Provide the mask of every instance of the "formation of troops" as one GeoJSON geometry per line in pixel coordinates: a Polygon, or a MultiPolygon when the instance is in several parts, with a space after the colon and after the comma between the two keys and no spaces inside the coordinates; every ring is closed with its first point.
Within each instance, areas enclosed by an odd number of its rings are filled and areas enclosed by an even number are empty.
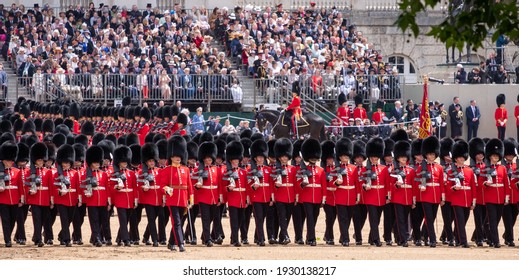
{"type": "Polygon", "coordinates": [[[13,114],[6,115],[0,123],[0,210],[5,247],[12,247],[14,242],[24,246],[28,243],[25,225],[30,210],[34,229],[31,242],[40,247],[54,244],[55,236],[61,246],[83,245],[83,235],[94,246],[133,246],[141,242],[154,247],[165,245],[172,250],[185,251],[185,244],[196,245],[199,241],[207,247],[223,244],[226,237],[234,247],[249,244],[249,236],[257,245],[294,243],[317,246],[315,227],[322,208],[327,223],[323,241],[329,245],[363,245],[362,231],[367,220],[370,228],[368,242],[372,246],[395,245],[406,247],[410,245],[436,247],[439,241],[448,246],[469,247],[472,242],[479,247],[485,244],[499,249],[502,237],[506,245],[515,247],[513,230],[518,212],[517,142],[511,138],[506,140],[474,138],[468,143],[463,140],[439,139],[435,136],[411,141],[404,130],[397,130],[386,140],[376,137],[366,142],[342,138],[335,142],[328,140],[321,143],[314,139],[292,141],[286,138],[265,141],[263,135],[246,130],[240,134],[222,134],[216,137],[206,132],[192,138],[186,135],[187,116],[180,114],[175,106],[166,106],[153,109],[129,105],[131,100],[126,99],[121,107],[111,108],[96,105],[69,103],[44,104],[20,98],[13,114]],[[439,207],[445,225],[440,233],[434,229],[439,207]],[[475,224],[475,232],[466,233],[466,224],[472,214],[475,224]],[[229,213],[230,231],[222,227],[223,213],[229,213]],[[497,228],[502,218],[506,231],[501,237],[497,228]],[[52,228],[58,216],[61,229],[56,235],[52,228]],[[119,224],[117,231],[111,227],[110,220],[117,217],[119,224]],[[145,232],[139,232],[139,223],[147,223],[145,232]],[[89,220],[90,229],[82,227],[86,216],[89,220]],[[339,225],[338,239],[334,231],[335,222],[339,225]],[[170,220],[172,225],[169,233],[165,230],[170,220]],[[287,231],[291,222],[294,232],[287,231]],[[253,218],[254,230],[249,230],[253,218]],[[144,210],[147,220],[142,220],[144,210]],[[197,233],[200,224],[203,231],[197,233]]]}

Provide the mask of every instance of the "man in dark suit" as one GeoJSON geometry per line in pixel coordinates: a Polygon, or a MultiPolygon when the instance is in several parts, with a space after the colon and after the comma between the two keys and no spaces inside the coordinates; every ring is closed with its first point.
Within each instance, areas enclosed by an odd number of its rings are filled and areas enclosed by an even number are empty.
{"type": "Polygon", "coordinates": [[[470,101],[470,106],[466,108],[466,112],[465,112],[467,123],[468,128],[468,132],[467,141],[470,141],[472,137],[477,137],[477,133],[480,119],[481,116],[479,107],[475,105],[477,104],[476,103],[475,99],[470,101]]]}
{"type": "Polygon", "coordinates": [[[405,118],[404,114],[405,115],[406,114],[404,109],[402,106],[400,101],[395,101],[395,106],[390,112],[391,117],[392,117],[398,122],[403,122],[405,118]]]}
{"type": "Polygon", "coordinates": [[[450,105],[448,110],[450,119],[451,133],[451,138],[455,139],[460,137],[462,133],[462,122],[460,123],[459,115],[458,111],[464,111],[459,103],[459,97],[455,96],[453,99],[453,104],[450,105]],[[459,105],[459,109],[455,108],[459,105]]]}

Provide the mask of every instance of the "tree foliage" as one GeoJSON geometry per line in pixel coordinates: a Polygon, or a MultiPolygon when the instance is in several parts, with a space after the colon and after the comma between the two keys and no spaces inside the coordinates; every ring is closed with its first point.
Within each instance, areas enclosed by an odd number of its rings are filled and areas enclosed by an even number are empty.
{"type": "MultiPolygon", "coordinates": [[[[491,38],[494,43],[501,34],[507,36],[512,40],[519,40],[519,24],[517,0],[506,1],[494,0],[478,0],[456,1],[449,0],[447,17],[438,25],[432,26],[430,30],[426,35],[431,36],[446,44],[447,47],[455,47],[461,50],[465,44],[469,44],[474,49],[480,48],[488,35],[492,34],[491,38]]],[[[399,4],[399,8],[401,12],[395,24],[404,32],[410,30],[416,38],[420,34],[420,29],[416,19],[420,16],[426,16],[426,12],[441,4],[442,0],[402,0],[399,4]]]]}

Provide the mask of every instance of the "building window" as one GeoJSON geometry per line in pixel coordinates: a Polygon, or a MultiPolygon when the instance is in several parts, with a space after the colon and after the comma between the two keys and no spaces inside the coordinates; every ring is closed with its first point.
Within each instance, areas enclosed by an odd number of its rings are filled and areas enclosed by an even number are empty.
{"type": "Polygon", "coordinates": [[[408,57],[403,56],[399,55],[393,55],[395,56],[390,56],[388,57],[388,61],[392,66],[393,68],[395,65],[398,70],[399,74],[404,75],[405,77],[406,83],[415,83],[416,81],[416,71],[414,66],[408,57]]]}

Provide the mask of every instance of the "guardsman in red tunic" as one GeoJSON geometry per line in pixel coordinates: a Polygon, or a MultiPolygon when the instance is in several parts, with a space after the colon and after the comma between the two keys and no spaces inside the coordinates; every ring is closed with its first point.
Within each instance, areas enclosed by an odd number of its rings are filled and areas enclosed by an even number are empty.
{"type": "MultiPolygon", "coordinates": [[[[184,236],[187,244],[195,245],[197,244],[196,223],[196,219],[200,211],[198,199],[197,188],[193,188],[194,200],[192,207],[188,211],[190,212],[189,215],[184,215],[182,218],[182,228],[187,220],[187,223],[185,227],[184,236]],[[188,219],[190,216],[190,220],[188,219]]],[[[198,144],[192,141],[187,143],[187,166],[189,169],[192,183],[193,187],[199,181],[197,180],[198,168],[199,168],[197,160],[198,156],[198,144]]]]}
{"type": "Polygon", "coordinates": [[[471,139],[469,143],[469,153],[471,160],[471,167],[473,170],[476,177],[476,205],[473,211],[474,215],[474,220],[475,228],[472,239],[475,241],[478,247],[482,247],[487,234],[487,230],[485,230],[485,222],[487,218],[486,208],[484,204],[483,193],[483,189],[479,179],[481,177],[485,177],[484,172],[486,166],[484,161],[485,157],[485,142],[480,138],[475,137],[471,139]]]}
{"type": "MultiPolygon", "coordinates": [[[[34,229],[33,242],[39,247],[43,247],[44,243],[42,239],[42,231],[43,225],[50,217],[50,194],[49,185],[52,181],[52,171],[45,168],[44,165],[44,161],[47,157],[48,150],[46,145],[40,142],[32,145],[30,151],[31,167],[25,172],[25,178],[24,187],[28,189],[27,194],[26,203],[31,205],[34,229]]],[[[51,239],[50,234],[46,229],[45,234],[47,239],[51,239]]]]}
{"type": "MultiPolygon", "coordinates": [[[[147,228],[149,231],[153,247],[158,247],[159,241],[157,227],[157,218],[161,216],[164,220],[164,212],[161,206],[165,197],[158,183],[158,177],[160,169],[156,167],[156,165],[159,159],[159,153],[157,145],[154,143],[146,143],[142,146],[141,153],[142,168],[137,174],[137,184],[139,191],[139,203],[145,207],[148,223],[147,228]]],[[[148,246],[149,239],[143,242],[148,246]]]]}
{"type": "Polygon", "coordinates": [[[328,140],[321,143],[321,148],[322,152],[321,159],[321,167],[325,169],[326,178],[327,184],[326,198],[326,203],[323,207],[325,212],[326,220],[326,228],[323,240],[325,241],[327,245],[334,245],[334,236],[333,227],[337,218],[337,214],[336,201],[335,195],[337,187],[335,184],[337,177],[338,166],[336,166],[335,159],[335,142],[328,140]]]}
{"type": "MultiPolygon", "coordinates": [[[[303,239],[303,229],[306,218],[306,216],[303,204],[299,204],[295,203],[292,214],[293,223],[295,239],[295,243],[299,245],[304,245],[305,243],[303,239]]],[[[298,174],[301,167],[302,158],[301,153],[301,147],[304,141],[303,139],[297,139],[293,144],[291,165],[295,167],[296,174],[298,174]]],[[[296,183],[295,188],[300,188],[300,182],[299,179],[296,183]]],[[[276,169],[275,162],[275,156],[274,159],[274,166],[271,166],[272,171],[276,169]]],[[[271,150],[274,152],[274,145],[271,150]]],[[[277,141],[273,139],[274,143],[277,141]]],[[[269,147],[269,154],[270,152],[270,145],[269,147]]]]}
{"type": "Polygon", "coordinates": [[[293,146],[289,139],[285,138],[281,138],[275,141],[274,150],[276,161],[276,169],[271,172],[275,182],[274,199],[278,214],[280,230],[280,238],[279,243],[285,245],[291,243],[287,230],[290,219],[294,209],[294,204],[296,201],[296,186],[297,182],[296,173],[296,167],[289,165],[289,160],[291,159],[293,146]]]}
{"type": "Polygon", "coordinates": [[[288,112],[287,119],[291,121],[292,132],[296,135],[296,122],[300,120],[302,116],[301,105],[301,101],[299,95],[300,94],[299,90],[296,90],[292,92],[292,100],[290,105],[285,108],[281,113],[288,112]]]}
{"type": "Polygon", "coordinates": [[[92,137],[94,136],[95,132],[95,128],[92,122],[88,121],[85,121],[81,126],[81,134],[86,136],[88,140],[87,143],[88,145],[86,146],[91,146],[92,144],[92,137]]]}
{"type": "Polygon", "coordinates": [[[61,242],[67,247],[71,247],[71,240],[70,227],[79,201],[79,207],[82,203],[82,197],[79,191],[79,180],[78,173],[72,168],[75,158],[75,153],[74,149],[71,145],[65,144],[58,149],[56,159],[58,172],[54,174],[51,187],[51,193],[50,197],[51,205],[55,205],[60,215],[61,227],[61,231],[59,235],[61,242]]]}
{"type": "Polygon", "coordinates": [[[22,192],[23,187],[22,184],[21,171],[14,167],[14,163],[17,157],[18,149],[17,145],[13,142],[4,142],[0,147],[0,212],[3,234],[6,247],[12,247],[12,242],[11,237],[17,217],[17,213],[19,210],[19,206],[23,205],[22,192]]]}
{"type": "Polygon", "coordinates": [[[389,174],[386,167],[380,164],[380,159],[383,158],[384,148],[384,141],[380,138],[371,138],[366,145],[366,155],[368,159],[367,166],[362,168],[360,173],[360,177],[354,177],[356,184],[356,189],[360,192],[363,203],[367,206],[367,210],[369,215],[370,229],[370,242],[378,247],[383,246],[380,240],[379,229],[380,218],[383,212],[389,190],[389,174]]]}
{"type": "MultiPolygon", "coordinates": [[[[140,239],[139,228],[139,224],[142,218],[142,213],[144,209],[144,206],[140,204],[139,198],[140,192],[137,187],[134,192],[135,197],[137,201],[137,207],[134,208],[130,221],[130,228],[129,232],[130,236],[130,242],[134,245],[139,245],[140,239]]],[[[131,164],[130,169],[131,170],[137,175],[141,168],[141,147],[139,144],[138,135],[134,133],[129,133],[125,140],[127,144],[132,152],[131,164]]]]}
{"type": "Polygon", "coordinates": [[[466,231],[465,227],[470,215],[470,211],[473,210],[476,204],[476,177],[470,167],[465,165],[465,162],[468,158],[469,144],[463,140],[460,140],[453,145],[452,150],[452,158],[456,165],[447,173],[448,181],[445,187],[452,190],[450,199],[454,212],[455,229],[456,238],[462,248],[469,248],[466,231]]]}
{"type": "Polygon", "coordinates": [[[500,243],[498,230],[498,226],[502,216],[504,206],[509,204],[510,200],[510,190],[508,177],[506,167],[500,164],[503,157],[504,151],[503,144],[501,140],[495,138],[487,141],[485,148],[485,155],[486,159],[489,163],[484,172],[485,176],[479,178],[479,184],[482,189],[488,217],[490,235],[488,238],[490,241],[490,246],[496,248],[500,248],[500,243]]]}
{"type": "Polygon", "coordinates": [[[128,223],[135,222],[132,218],[133,210],[137,207],[138,201],[136,179],[135,172],[128,169],[131,162],[132,154],[130,148],[123,146],[119,146],[114,151],[113,157],[114,159],[114,171],[111,175],[109,183],[109,189],[111,193],[110,197],[113,204],[116,207],[119,221],[119,229],[116,241],[119,246],[123,245],[129,247],[131,246],[130,238],[128,228],[128,223]]]}
{"type": "Polygon", "coordinates": [[[515,225],[517,219],[518,211],[517,203],[519,200],[519,190],[516,183],[518,182],[517,169],[516,162],[514,162],[514,159],[517,155],[517,144],[516,139],[510,138],[503,141],[504,147],[504,155],[503,164],[506,168],[508,177],[510,181],[510,203],[503,208],[503,222],[505,231],[504,232],[505,245],[511,247],[515,246],[513,229],[515,225]]]}
{"type": "Polygon", "coordinates": [[[111,207],[111,200],[109,197],[108,182],[109,178],[108,174],[100,169],[102,162],[103,162],[104,152],[102,148],[98,146],[90,146],[86,152],[86,168],[85,172],[81,172],[80,181],[80,192],[83,198],[84,196],[83,202],[87,205],[89,222],[92,234],[91,241],[92,244],[97,247],[102,247],[103,236],[107,236],[110,238],[106,238],[106,244],[111,246],[111,235],[109,221],[109,210],[111,207]],[[107,231],[107,234],[102,234],[101,228],[105,231],[107,231]]]}
{"type": "Polygon", "coordinates": [[[171,130],[171,134],[169,135],[179,135],[183,136],[186,135],[185,127],[186,128],[188,124],[188,117],[186,114],[182,113],[181,113],[177,116],[176,127],[174,126],[171,130]]]}
{"type": "Polygon", "coordinates": [[[445,201],[444,174],[443,169],[438,163],[434,162],[440,153],[440,144],[438,138],[435,136],[430,136],[422,141],[421,154],[425,159],[416,169],[416,178],[413,190],[413,201],[421,202],[425,218],[425,223],[429,238],[429,244],[432,249],[437,246],[436,233],[434,227],[434,223],[436,219],[439,205],[443,205],[445,201]]]}
{"type": "Polygon", "coordinates": [[[212,239],[210,232],[211,224],[213,224],[213,228],[221,228],[221,223],[219,207],[221,203],[222,184],[223,186],[221,169],[214,164],[216,160],[217,152],[217,146],[211,141],[205,141],[200,146],[198,150],[198,160],[200,164],[195,185],[195,197],[198,202],[201,214],[202,224],[202,242],[208,247],[212,247],[215,240],[212,239]]]}
{"type": "Polygon", "coordinates": [[[355,119],[359,118],[362,120],[364,120],[368,118],[367,113],[365,108],[363,108],[363,100],[361,95],[357,95],[355,99],[355,103],[356,107],[353,112],[353,118],[355,119]]]}
{"type": "MultiPolygon", "coordinates": [[[[398,238],[397,232],[399,231],[396,227],[394,206],[389,199],[388,202],[384,206],[383,216],[384,222],[384,230],[383,237],[385,242],[387,246],[391,246],[393,243],[393,239],[392,235],[394,235],[396,241],[398,238]]],[[[384,152],[382,162],[387,168],[389,175],[393,172],[394,168],[394,164],[393,151],[395,143],[392,139],[388,138],[384,140],[384,152]]],[[[391,191],[388,189],[388,193],[391,191]]],[[[387,198],[390,198],[389,194],[387,198]]]]}
{"type": "MultiPolygon", "coordinates": [[[[45,143],[48,149],[48,157],[44,165],[50,172],[49,176],[50,176],[48,187],[49,185],[49,196],[50,198],[50,193],[53,183],[52,179],[54,175],[57,171],[55,163],[57,150],[57,146],[54,143],[48,142],[45,143]]],[[[58,212],[56,207],[54,205],[50,205],[50,217],[47,221],[43,226],[44,228],[44,232],[48,232],[48,234],[45,234],[44,242],[48,245],[53,245],[54,234],[53,233],[53,227],[56,220],[58,212]]]]}
{"type": "Polygon", "coordinates": [[[338,118],[340,122],[340,126],[347,126],[348,124],[349,118],[351,117],[350,110],[346,101],[344,99],[344,102],[340,105],[342,106],[337,109],[337,118],[338,118]]]}
{"type": "Polygon", "coordinates": [[[251,151],[251,168],[249,181],[251,201],[253,205],[256,228],[256,243],[260,246],[265,246],[265,233],[264,228],[265,224],[265,220],[269,206],[273,205],[274,197],[273,191],[274,187],[273,178],[271,177],[272,171],[271,167],[266,165],[266,160],[268,156],[268,144],[262,139],[258,139],[253,142],[250,149],[251,151]]]}
{"type": "Polygon", "coordinates": [[[20,195],[22,204],[18,211],[16,224],[17,224],[16,232],[14,237],[16,242],[21,245],[26,245],[26,240],[25,223],[27,218],[29,207],[26,202],[26,199],[28,195],[28,189],[23,186],[23,182],[25,182],[25,174],[28,169],[27,165],[29,161],[29,147],[24,143],[17,143],[18,148],[18,152],[16,160],[16,167],[20,170],[21,184],[20,195]]]}
{"type": "Polygon", "coordinates": [[[506,131],[506,124],[508,119],[508,115],[507,111],[505,107],[505,96],[504,94],[500,94],[496,97],[496,101],[498,108],[496,108],[494,116],[495,117],[496,125],[498,132],[498,138],[502,141],[504,141],[504,139],[506,131]]]}
{"type": "Polygon", "coordinates": [[[390,174],[390,191],[388,195],[392,204],[394,209],[398,240],[397,243],[399,246],[408,247],[409,227],[409,216],[413,202],[413,193],[412,188],[414,183],[415,171],[408,164],[411,158],[411,146],[409,142],[405,140],[400,140],[395,143],[394,150],[394,156],[395,162],[392,170],[390,174]]]}
{"type": "MultiPolygon", "coordinates": [[[[211,231],[211,238],[214,244],[221,245],[225,237],[222,225],[222,219],[226,213],[227,192],[223,186],[223,180],[222,183],[222,187],[220,190],[220,199],[219,212],[217,215],[219,222],[213,224],[211,231]]],[[[217,148],[217,153],[215,163],[216,167],[219,169],[222,176],[227,172],[227,166],[225,163],[225,151],[227,143],[222,139],[218,139],[214,141],[217,148]]]]}
{"type": "MultiPolygon", "coordinates": [[[[83,243],[82,238],[82,225],[83,225],[87,210],[87,206],[86,203],[82,202],[80,206],[79,203],[74,216],[73,223],[72,221],[73,226],[72,239],[78,243],[83,243]]],[[[75,153],[75,157],[74,161],[73,168],[78,174],[78,178],[80,179],[84,176],[85,172],[85,168],[82,166],[85,161],[85,154],[87,146],[81,143],[77,143],[73,145],[75,153]]],[[[90,243],[94,244],[93,240],[91,235],[90,243]]],[[[84,201],[84,194],[78,191],[82,196],[83,200],[84,201]]],[[[79,182],[79,187],[81,187],[81,182],[79,182]]]]}
{"type": "MultiPolygon", "coordinates": [[[[452,189],[446,187],[445,192],[445,204],[441,206],[442,221],[444,221],[443,228],[440,239],[444,245],[448,244],[451,247],[455,245],[454,240],[453,229],[452,225],[454,217],[453,209],[451,205],[451,197],[452,189]]],[[[443,168],[444,172],[444,183],[447,187],[448,179],[447,173],[452,169],[453,162],[453,158],[451,158],[451,153],[454,142],[453,138],[447,137],[440,140],[440,164],[443,168]]]]}
{"type": "Polygon", "coordinates": [[[69,113],[68,118],[73,121],[73,128],[71,132],[76,135],[79,134],[80,134],[80,126],[77,120],[81,117],[81,109],[79,103],[74,102],[74,103],[71,104],[69,108],[69,113]]]}
{"type": "Polygon", "coordinates": [[[320,207],[326,204],[327,186],[326,174],[323,168],[315,164],[320,160],[322,153],[320,143],[315,139],[311,138],[304,141],[301,150],[302,156],[304,161],[308,161],[309,165],[301,168],[300,175],[302,178],[301,186],[296,195],[296,201],[303,204],[306,213],[307,237],[306,243],[312,246],[316,246],[316,238],[315,229],[319,213],[320,207]]]}
{"type": "Polygon", "coordinates": [[[354,183],[356,190],[354,191],[358,194],[358,198],[357,205],[353,208],[358,214],[353,216],[354,227],[355,235],[355,245],[359,246],[362,245],[362,230],[365,224],[367,217],[367,208],[363,201],[360,191],[357,187],[356,184],[360,177],[362,177],[363,164],[366,159],[366,154],[365,149],[366,143],[360,140],[353,141],[353,152],[352,157],[355,168],[352,180],[354,183]]]}
{"type": "MultiPolygon", "coordinates": [[[[115,144],[109,140],[102,140],[96,145],[103,149],[103,160],[100,169],[102,171],[107,175],[108,181],[106,188],[108,197],[111,202],[108,211],[109,211],[108,220],[108,224],[110,227],[110,220],[115,210],[114,207],[114,202],[115,201],[111,200],[112,190],[110,189],[111,185],[110,179],[114,171],[112,163],[113,156],[115,148],[115,144]]],[[[105,228],[105,224],[101,223],[101,232],[103,244],[105,243],[109,246],[112,245],[111,227],[105,228]]]]}
{"type": "Polygon", "coordinates": [[[146,136],[150,130],[150,125],[147,123],[150,121],[151,117],[151,112],[149,108],[145,107],[143,107],[140,112],[140,122],[141,126],[139,130],[137,133],[139,136],[140,144],[143,145],[145,144],[145,140],[146,136]]]}
{"type": "Polygon", "coordinates": [[[385,104],[383,101],[379,100],[377,100],[376,107],[377,111],[372,114],[372,120],[376,123],[374,124],[378,125],[381,123],[382,123],[384,117],[386,117],[386,115],[384,111],[383,113],[383,108],[385,104]]]}
{"type": "MultiPolygon", "coordinates": [[[[249,245],[248,236],[249,229],[253,211],[253,206],[251,201],[250,201],[244,212],[244,219],[242,224],[240,228],[240,237],[242,245],[249,245]]],[[[240,163],[240,167],[245,170],[248,175],[251,171],[250,146],[252,145],[252,141],[242,132],[242,138],[240,141],[244,148],[243,157],[240,163]]],[[[246,133],[247,131],[251,132],[251,130],[244,130],[246,133]]],[[[247,182],[250,183],[250,180],[247,182]]]]}

